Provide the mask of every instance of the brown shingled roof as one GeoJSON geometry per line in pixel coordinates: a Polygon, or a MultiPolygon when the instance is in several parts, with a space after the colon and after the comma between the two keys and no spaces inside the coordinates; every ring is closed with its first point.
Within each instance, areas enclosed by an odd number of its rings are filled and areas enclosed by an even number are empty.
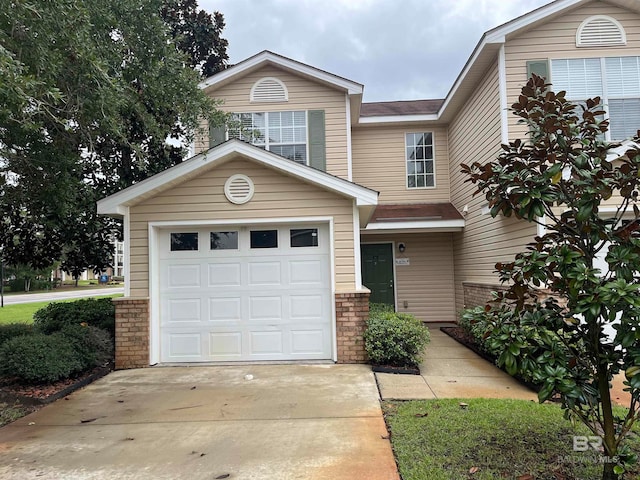
{"type": "Polygon", "coordinates": [[[436,114],[443,103],[445,99],[437,99],[433,100],[420,100],[402,101],[380,102],[363,103],[361,107],[360,117],[382,116],[405,115],[436,114]]]}
{"type": "Polygon", "coordinates": [[[458,220],[463,218],[459,211],[450,203],[433,203],[429,204],[408,204],[378,205],[372,217],[371,222],[417,221],[440,220],[458,220]]]}

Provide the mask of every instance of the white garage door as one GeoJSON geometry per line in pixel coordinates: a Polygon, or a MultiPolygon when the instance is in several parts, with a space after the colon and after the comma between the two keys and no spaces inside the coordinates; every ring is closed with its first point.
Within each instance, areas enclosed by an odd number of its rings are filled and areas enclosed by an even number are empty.
{"type": "Polygon", "coordinates": [[[242,361],[331,359],[332,349],[332,329],[329,233],[327,225],[276,225],[278,226],[186,228],[163,230],[160,235],[160,357],[162,362],[242,361]]]}

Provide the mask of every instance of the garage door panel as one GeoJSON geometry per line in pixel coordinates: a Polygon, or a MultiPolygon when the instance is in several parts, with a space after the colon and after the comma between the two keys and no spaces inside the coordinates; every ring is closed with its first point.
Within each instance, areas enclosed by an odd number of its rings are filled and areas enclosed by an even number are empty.
{"type": "Polygon", "coordinates": [[[169,323],[200,322],[202,318],[201,305],[201,298],[179,298],[177,299],[168,299],[167,303],[168,311],[168,317],[167,319],[169,323]]]}
{"type": "Polygon", "coordinates": [[[236,262],[232,263],[220,263],[216,264],[208,263],[208,287],[222,287],[226,286],[235,287],[240,286],[242,282],[242,274],[241,276],[242,266],[240,262],[236,262]]]}
{"type": "Polygon", "coordinates": [[[215,322],[239,322],[242,317],[242,304],[241,297],[226,297],[222,298],[209,298],[209,320],[215,322]]]}
{"type": "Polygon", "coordinates": [[[322,321],[325,316],[324,307],[326,297],[322,295],[289,295],[289,312],[291,320],[311,320],[322,321]]]}
{"type": "Polygon", "coordinates": [[[249,295],[249,321],[266,321],[264,320],[280,323],[283,316],[283,302],[281,296],[253,296],[249,295]]]}
{"type": "Polygon", "coordinates": [[[292,260],[288,260],[289,274],[289,282],[291,285],[320,286],[325,285],[325,267],[326,261],[325,257],[320,259],[292,260]]]}
{"type": "Polygon", "coordinates": [[[235,332],[218,332],[209,334],[209,357],[242,357],[242,332],[237,331],[235,332]]]}
{"type": "Polygon", "coordinates": [[[248,271],[248,286],[254,286],[271,285],[280,286],[283,282],[281,271],[281,262],[262,262],[248,261],[247,265],[248,271]]]}
{"type": "Polygon", "coordinates": [[[321,355],[325,350],[326,346],[325,337],[325,332],[321,329],[316,330],[291,330],[291,353],[294,355],[321,355]]]}
{"type": "Polygon", "coordinates": [[[187,265],[182,265],[179,264],[175,265],[167,265],[167,286],[170,288],[174,288],[199,287],[201,284],[201,267],[199,264],[187,265]]]}
{"type": "Polygon", "coordinates": [[[283,331],[251,331],[249,336],[250,340],[250,355],[281,355],[284,353],[283,348],[283,331]]]}
{"type": "MultiPolygon", "coordinates": [[[[256,229],[260,230],[277,228],[279,232],[278,248],[251,249],[249,239],[251,228],[235,228],[239,233],[238,250],[210,250],[208,239],[212,230],[206,227],[188,228],[189,233],[198,231],[200,250],[188,252],[170,252],[168,240],[164,242],[165,249],[160,256],[160,273],[161,335],[160,356],[163,362],[239,361],[331,359],[333,346],[331,276],[328,227],[319,225],[319,247],[290,247],[289,230],[300,226],[261,227],[256,229]]],[[[169,238],[170,231],[166,230],[162,234],[169,238]]]]}

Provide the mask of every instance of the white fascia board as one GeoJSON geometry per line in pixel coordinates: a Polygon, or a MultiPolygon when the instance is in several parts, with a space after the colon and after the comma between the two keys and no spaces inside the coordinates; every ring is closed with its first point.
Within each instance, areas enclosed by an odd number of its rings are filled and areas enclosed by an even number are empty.
{"type": "Polygon", "coordinates": [[[360,84],[318,69],[302,63],[272,53],[268,51],[264,51],[234,66],[212,76],[206,79],[199,84],[200,89],[204,89],[213,86],[245,71],[256,67],[263,63],[268,62],[318,80],[344,90],[350,95],[362,95],[364,87],[360,84]]]}
{"type": "Polygon", "coordinates": [[[361,230],[368,233],[373,233],[378,232],[383,233],[390,230],[415,230],[419,229],[423,230],[438,229],[463,229],[465,226],[465,219],[457,219],[455,220],[430,220],[416,221],[380,222],[370,223],[365,229],[361,230]]]}
{"type": "Polygon", "coordinates": [[[617,147],[609,149],[606,159],[610,162],[615,160],[625,155],[629,150],[634,149],[640,149],[640,145],[639,145],[631,140],[625,140],[617,147]]]}
{"type": "Polygon", "coordinates": [[[490,44],[505,44],[507,36],[547,17],[585,1],[586,0],[557,0],[493,29],[485,33],[471,55],[462,71],[447,95],[445,100],[438,113],[438,117],[441,117],[477,60],[481,55],[485,48],[490,44]]]}
{"type": "Polygon", "coordinates": [[[415,115],[397,115],[381,116],[361,117],[359,120],[359,124],[369,124],[392,123],[421,122],[427,122],[436,121],[440,118],[438,114],[417,114],[415,115]]]}
{"type": "Polygon", "coordinates": [[[98,213],[110,215],[124,213],[123,207],[134,203],[136,199],[183,177],[189,178],[199,170],[210,166],[234,154],[241,155],[280,171],[285,174],[294,176],[356,200],[358,206],[377,205],[378,192],[298,163],[285,159],[274,154],[235,139],[230,140],[215,148],[191,158],[177,165],[102,200],[98,201],[98,213]]]}

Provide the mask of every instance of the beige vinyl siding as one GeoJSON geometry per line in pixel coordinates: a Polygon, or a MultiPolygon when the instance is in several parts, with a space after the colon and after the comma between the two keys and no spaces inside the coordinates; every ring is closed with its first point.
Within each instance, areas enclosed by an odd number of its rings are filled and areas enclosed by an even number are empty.
{"type": "MultiPolygon", "coordinates": [[[[509,106],[516,101],[522,87],[527,82],[527,69],[526,64],[528,60],[599,57],[610,56],[635,56],[640,55],[640,15],[604,2],[594,2],[563,15],[559,18],[551,21],[507,41],[505,47],[506,73],[508,102],[509,106]],[[575,41],[577,29],[584,20],[592,15],[608,15],[619,21],[625,29],[627,37],[627,45],[595,48],[576,47],[575,41]]],[[[509,139],[521,138],[526,132],[526,127],[517,124],[517,117],[509,114],[509,139]]]]}
{"type": "MultiPolygon", "coordinates": [[[[210,88],[206,91],[211,97],[222,100],[223,104],[220,108],[228,112],[262,112],[300,110],[325,110],[326,152],[327,173],[347,179],[348,175],[347,148],[346,93],[340,91],[272,66],[267,66],[236,79],[232,82],[217,89],[210,88]],[[288,102],[250,102],[250,92],[252,87],[256,82],[265,77],[276,77],[285,84],[288,90],[288,102]]],[[[200,137],[196,142],[196,154],[208,147],[208,137],[200,137]]]]}
{"type": "Polygon", "coordinates": [[[336,291],[353,291],[355,287],[353,226],[353,201],[288,176],[284,176],[268,168],[243,159],[236,159],[211,169],[195,179],[184,182],[135,206],[130,208],[131,256],[131,297],[148,297],[149,273],[148,256],[148,222],[161,221],[199,221],[242,220],[269,218],[331,217],[334,221],[334,233],[335,275],[336,291]],[[251,201],[242,205],[233,205],[226,200],[223,191],[225,181],[233,174],[245,174],[253,180],[256,193],[251,201]]]}
{"type": "Polygon", "coordinates": [[[352,135],[353,181],[380,192],[379,203],[387,203],[448,202],[450,197],[449,182],[447,127],[419,126],[414,127],[398,126],[381,126],[379,127],[362,127],[354,129],[352,135]],[[405,133],[421,133],[434,132],[435,173],[435,188],[407,188],[407,175],[405,145],[405,133]]]}
{"type": "Polygon", "coordinates": [[[396,293],[398,312],[410,313],[424,321],[431,322],[455,322],[454,295],[453,249],[451,233],[426,234],[365,235],[361,238],[361,243],[385,243],[394,242],[395,254],[396,258],[409,258],[410,265],[395,265],[396,279],[396,293]],[[396,248],[399,242],[405,243],[406,249],[402,255],[396,248]],[[408,304],[408,308],[404,308],[405,300],[408,304]]]}
{"type": "Polygon", "coordinates": [[[453,234],[456,288],[456,310],[460,311],[464,304],[462,282],[474,282],[488,284],[496,284],[498,280],[494,272],[494,266],[496,262],[510,259],[532,239],[536,232],[536,226],[510,218],[499,217],[494,220],[490,215],[481,213],[482,207],[487,201],[482,194],[472,197],[477,187],[465,181],[468,177],[460,172],[460,163],[470,164],[476,161],[484,163],[494,160],[500,151],[501,135],[501,122],[498,68],[496,63],[488,70],[484,80],[466,103],[449,127],[451,186],[452,203],[461,211],[468,204],[468,212],[465,218],[465,227],[463,232],[453,234]]]}

